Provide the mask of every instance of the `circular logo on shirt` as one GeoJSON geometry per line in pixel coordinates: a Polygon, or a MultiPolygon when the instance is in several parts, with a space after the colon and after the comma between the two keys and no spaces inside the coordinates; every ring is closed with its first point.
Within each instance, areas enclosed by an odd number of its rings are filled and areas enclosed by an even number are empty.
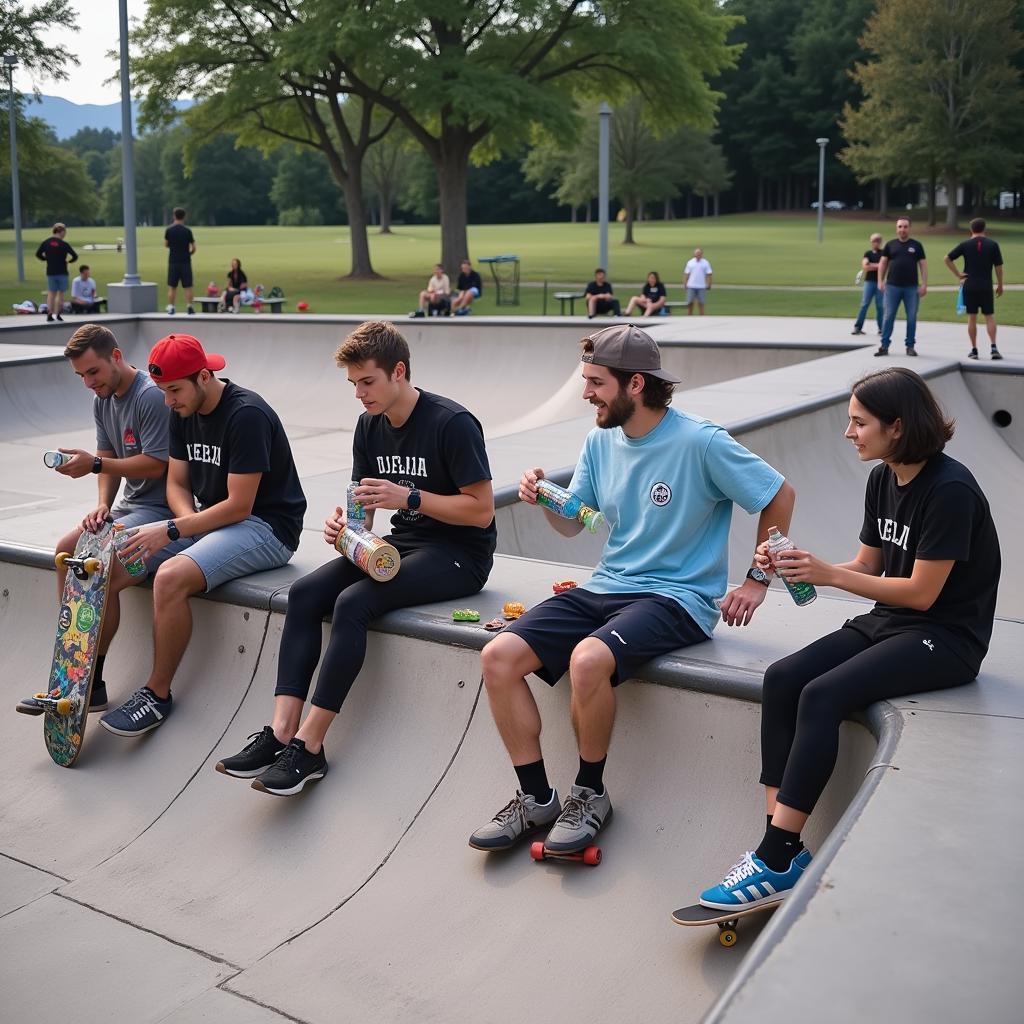
{"type": "Polygon", "coordinates": [[[650,497],[652,501],[656,506],[661,507],[665,506],[671,501],[672,495],[671,489],[667,483],[659,481],[652,486],[650,493],[650,497]]]}

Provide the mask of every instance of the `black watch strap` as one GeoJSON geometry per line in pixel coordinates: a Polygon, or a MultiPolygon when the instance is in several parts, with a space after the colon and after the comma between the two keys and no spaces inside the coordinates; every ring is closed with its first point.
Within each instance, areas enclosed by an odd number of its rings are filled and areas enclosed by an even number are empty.
{"type": "Polygon", "coordinates": [[[93,474],[97,474],[101,473],[102,469],[102,458],[99,456],[95,456],[93,462],[91,471],[93,474]]]}
{"type": "Polygon", "coordinates": [[[174,519],[171,519],[167,521],[166,527],[169,540],[176,541],[180,539],[180,532],[174,519]]]}
{"type": "Polygon", "coordinates": [[[766,587],[770,587],[771,577],[758,567],[755,566],[748,569],[745,579],[750,579],[762,584],[766,587]]]}
{"type": "Polygon", "coordinates": [[[413,487],[410,491],[407,501],[407,506],[410,511],[415,511],[419,509],[421,504],[421,493],[417,488],[413,487]]]}

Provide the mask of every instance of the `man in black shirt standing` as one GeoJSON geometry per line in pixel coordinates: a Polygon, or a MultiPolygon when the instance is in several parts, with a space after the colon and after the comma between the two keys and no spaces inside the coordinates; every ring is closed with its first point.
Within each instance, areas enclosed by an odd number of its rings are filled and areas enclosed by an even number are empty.
{"type": "Polygon", "coordinates": [[[197,248],[192,231],[184,223],[187,211],[183,208],[178,207],[173,210],[173,223],[165,229],[164,245],[168,250],[168,300],[167,313],[172,316],[175,312],[175,303],[178,283],[184,288],[187,304],[187,314],[194,315],[193,298],[193,280],[191,258],[197,248]]]}
{"type": "Polygon", "coordinates": [[[996,344],[997,327],[994,312],[994,296],[1001,296],[1003,292],[1003,261],[998,243],[985,236],[986,222],[980,217],[970,222],[971,237],[957,245],[945,258],[945,264],[963,285],[963,298],[968,316],[968,331],[971,347],[968,358],[978,359],[976,340],[977,336],[977,314],[979,309],[985,317],[987,331],[991,347],[991,360],[1002,360],[996,344]],[[964,272],[960,272],[953,262],[961,256],[964,260],[964,272]],[[992,276],[994,268],[998,284],[993,295],[992,276]]]}
{"type": "Polygon", "coordinates": [[[606,280],[606,271],[602,268],[596,268],[594,280],[585,287],[585,294],[588,311],[588,318],[592,318],[596,315],[610,313],[614,316],[621,316],[620,302],[614,297],[612,284],[606,280]]]}
{"type": "Polygon", "coordinates": [[[907,333],[905,343],[907,356],[916,356],[915,340],[917,315],[919,300],[927,293],[927,266],[923,244],[909,236],[911,222],[909,217],[900,217],[896,224],[897,238],[887,242],[883,248],[878,270],[878,283],[884,297],[884,316],[881,342],[875,356],[887,356],[898,306],[902,301],[906,314],[907,333]],[[920,283],[918,276],[920,266],[920,283]]]}
{"type": "Polygon", "coordinates": [[[63,300],[69,284],[68,263],[77,261],[77,252],[65,241],[66,226],[59,222],[53,225],[51,237],[41,243],[36,252],[37,259],[46,262],[47,286],[47,322],[62,321],[63,300]]]}
{"type": "Polygon", "coordinates": [[[874,301],[878,335],[882,334],[883,311],[882,306],[882,294],[878,288],[878,268],[881,258],[882,235],[874,232],[869,238],[870,248],[864,253],[858,278],[863,280],[862,302],[857,315],[852,335],[861,335],[865,333],[863,328],[867,313],[873,299],[874,301]]]}
{"type": "Polygon", "coordinates": [[[451,309],[454,315],[461,316],[469,314],[471,305],[475,299],[480,297],[483,287],[480,275],[472,266],[471,261],[467,258],[460,263],[460,272],[457,282],[457,293],[451,304],[451,309]]]}
{"type": "MultiPolygon", "coordinates": [[[[389,321],[369,321],[356,328],[335,354],[365,411],[358,420],[353,438],[353,496],[365,512],[364,528],[371,529],[376,511],[395,510],[388,539],[401,552],[400,572],[385,583],[375,582],[340,554],[290,587],[280,648],[273,720],[239,753],[217,762],[216,769],[224,774],[252,781],[252,789],[285,797],[327,774],[323,741],[363,665],[370,622],[388,611],[430,601],[454,600],[479,592],[488,578],[496,542],[492,483],[481,425],[469,411],[449,399],[413,387],[408,343],[389,321]],[[308,714],[302,721],[304,705],[321,654],[323,618],[331,619],[331,628],[308,714]]],[[[332,547],[346,524],[346,510],[338,505],[325,521],[324,540],[332,547]]]]}
{"type": "Polygon", "coordinates": [[[154,663],[147,682],[123,704],[100,719],[102,726],[117,735],[134,736],[160,726],[172,710],[171,683],[191,636],[192,618],[187,599],[237,577],[276,568],[288,562],[298,546],[306,502],[280,418],[260,396],[212,373],[226,366],[223,356],[206,353],[196,337],[174,333],[158,341],[150,352],[148,369],[174,415],[169,416],[169,456],[165,498],[174,518],[133,528],[123,550],[128,560],[136,553],[148,560],[168,548],[171,556],[158,567],[153,581],[154,663]]]}

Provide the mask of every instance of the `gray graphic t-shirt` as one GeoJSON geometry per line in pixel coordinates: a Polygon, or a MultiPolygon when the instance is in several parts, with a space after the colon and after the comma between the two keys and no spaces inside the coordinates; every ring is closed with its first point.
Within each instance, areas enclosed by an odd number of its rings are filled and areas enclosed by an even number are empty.
{"type": "MultiPolygon", "coordinates": [[[[169,444],[168,437],[170,412],[164,404],[163,394],[146,372],[139,370],[128,392],[122,398],[94,399],[94,413],[98,451],[113,451],[118,458],[128,458],[143,454],[167,463],[169,456],[169,444]]],[[[125,479],[121,503],[161,507],[166,505],[166,476],[153,479],[125,479]]]]}

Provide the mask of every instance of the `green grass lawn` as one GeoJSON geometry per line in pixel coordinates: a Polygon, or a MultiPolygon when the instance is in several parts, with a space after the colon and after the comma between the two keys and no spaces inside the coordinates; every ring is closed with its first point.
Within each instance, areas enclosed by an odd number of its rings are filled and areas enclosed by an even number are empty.
{"type": "MultiPolygon", "coordinates": [[[[612,224],[609,241],[609,275],[624,303],[651,269],[659,271],[673,299],[682,299],[682,268],[698,244],[714,266],[716,284],[756,286],[757,290],[714,289],[707,310],[714,314],[854,317],[860,292],[851,283],[872,230],[893,238],[894,215],[884,219],[862,214],[834,213],[826,217],[824,243],[817,245],[815,216],[763,214],[637,224],[635,246],[622,245],[623,226],[612,224]],[[843,290],[816,292],[779,290],[777,286],[830,286],[843,290]]],[[[221,284],[232,256],[240,258],[251,282],[283,288],[292,312],[297,301],[307,301],[313,313],[408,313],[440,252],[437,226],[398,226],[391,235],[370,234],[373,264],[382,281],[348,281],[349,251],[347,227],[194,227],[198,248],[194,261],[197,294],[212,280],[221,284]]],[[[480,313],[540,314],[545,280],[549,282],[548,314],[558,313],[549,293],[564,285],[589,281],[597,261],[597,224],[480,225],[469,230],[472,258],[514,252],[522,258],[520,306],[496,308],[493,283],[485,266],[477,265],[485,280],[485,295],[474,307],[480,313]]],[[[16,285],[12,231],[0,232],[0,311],[27,297],[37,302],[45,285],[44,267],[32,254],[47,230],[24,231],[26,284],[16,285]]],[[[124,232],[115,227],[71,228],[67,239],[92,268],[102,294],[108,282],[121,280],[124,256],[111,250],[83,252],[84,243],[112,242],[124,232]]],[[[918,224],[913,231],[928,252],[931,285],[956,284],[941,262],[946,252],[968,231],[949,233],[918,224]]],[[[162,227],[138,230],[140,273],[144,280],[159,282],[162,309],[166,263],[162,227]]],[[[991,234],[1000,242],[1007,268],[1006,284],[1024,284],[1024,223],[995,223],[991,234]]],[[[934,292],[923,301],[922,318],[956,321],[953,293],[934,292]]],[[[1002,323],[1024,324],[1024,291],[1009,292],[997,304],[997,315],[1002,323]]]]}

